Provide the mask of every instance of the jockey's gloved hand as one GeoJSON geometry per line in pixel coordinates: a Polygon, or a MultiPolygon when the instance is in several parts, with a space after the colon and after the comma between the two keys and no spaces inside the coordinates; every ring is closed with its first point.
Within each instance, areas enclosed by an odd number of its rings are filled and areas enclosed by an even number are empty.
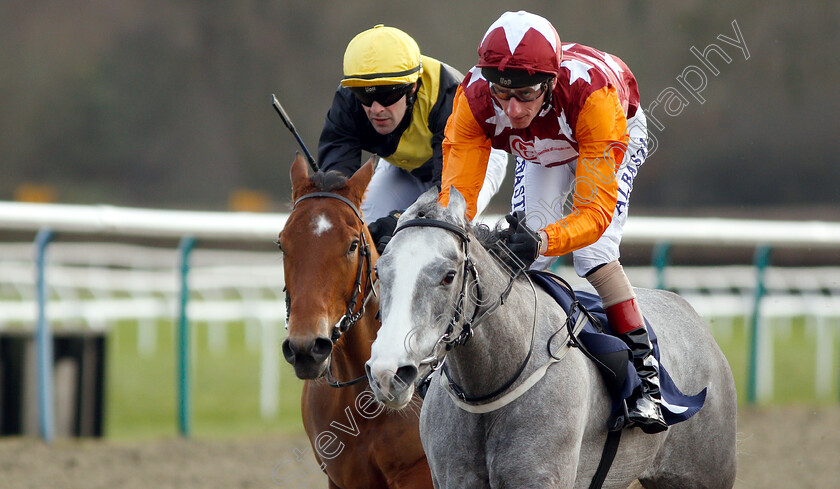
{"type": "Polygon", "coordinates": [[[528,269],[538,256],[541,244],[541,240],[539,234],[526,226],[525,212],[520,210],[504,216],[512,231],[507,238],[507,246],[510,251],[517,259],[520,262],[523,269],[528,269]]]}
{"type": "Polygon", "coordinates": [[[403,211],[401,210],[392,210],[389,214],[374,221],[368,227],[377,250],[381,254],[392,236],[396,228],[398,219],[403,211]]]}

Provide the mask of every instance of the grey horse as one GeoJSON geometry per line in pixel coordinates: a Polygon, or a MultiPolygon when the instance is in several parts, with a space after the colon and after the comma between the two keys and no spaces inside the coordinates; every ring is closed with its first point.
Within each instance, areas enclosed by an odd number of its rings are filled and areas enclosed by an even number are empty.
{"type": "MultiPolygon", "coordinates": [[[[437,488],[588,488],[601,458],[611,409],[609,396],[597,367],[576,348],[566,347],[567,335],[551,335],[563,327],[566,315],[556,302],[521,273],[512,281],[510,271],[475,238],[481,229],[464,222],[465,199],[453,190],[448,208],[438,206],[434,190],[425,194],[401,216],[397,231],[377,264],[380,283],[382,322],[366,368],[371,386],[379,401],[396,410],[407,406],[419,377],[434,372],[422,409],[420,423],[421,437],[437,488]],[[441,382],[440,364],[444,356],[449,379],[472,398],[490,394],[489,406],[505,393],[493,394],[514,378],[506,392],[520,391],[516,399],[490,409],[468,412],[455,394],[441,382]],[[548,365],[543,377],[524,392],[523,386],[541,366],[548,365]],[[468,342],[462,328],[466,320],[476,324],[468,342]],[[557,355],[565,347],[565,357],[551,365],[550,348],[557,355]],[[418,218],[445,224],[424,226],[418,218]],[[464,292],[468,300],[458,302],[464,292]]],[[[732,488],[736,472],[736,391],[728,363],[702,320],[684,299],[667,291],[636,289],[640,306],[658,335],[662,362],[683,392],[696,393],[708,387],[705,405],[695,416],[653,436],[634,428],[624,430],[616,456],[602,488],[626,488],[637,479],[646,489],[732,488]]]]}

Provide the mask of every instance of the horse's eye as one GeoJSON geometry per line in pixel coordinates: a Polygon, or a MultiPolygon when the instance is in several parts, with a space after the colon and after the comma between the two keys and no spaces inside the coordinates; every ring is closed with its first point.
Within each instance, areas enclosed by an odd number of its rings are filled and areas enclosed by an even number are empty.
{"type": "Polygon", "coordinates": [[[441,285],[448,285],[452,283],[457,273],[453,270],[449,270],[446,274],[441,282],[441,285]]]}
{"type": "Polygon", "coordinates": [[[379,279],[379,275],[378,268],[379,267],[375,266],[374,265],[373,272],[377,280],[379,279]]]}
{"type": "Polygon", "coordinates": [[[278,246],[278,249],[282,252],[283,250],[282,245],[279,239],[274,243],[278,246]]]}
{"type": "Polygon", "coordinates": [[[357,250],[359,243],[359,241],[358,240],[354,240],[351,244],[348,250],[348,254],[355,252],[357,250]]]}

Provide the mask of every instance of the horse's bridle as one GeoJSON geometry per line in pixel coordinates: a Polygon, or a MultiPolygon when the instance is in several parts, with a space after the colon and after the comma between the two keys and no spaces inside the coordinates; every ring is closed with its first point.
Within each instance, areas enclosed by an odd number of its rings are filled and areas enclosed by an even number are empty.
{"type": "MultiPolygon", "coordinates": [[[[478,303],[474,309],[471,319],[463,323],[461,331],[458,336],[451,338],[455,327],[461,318],[466,297],[467,273],[474,277],[479,305],[482,301],[481,289],[477,270],[469,254],[469,246],[470,238],[464,229],[445,221],[427,218],[416,218],[400,224],[393,234],[409,227],[435,227],[447,230],[455,234],[460,238],[465,255],[464,272],[461,289],[455,308],[455,312],[447,327],[446,331],[433,345],[431,354],[420,362],[419,366],[430,365],[430,369],[417,383],[420,388],[425,389],[429,382],[433,373],[443,367],[446,372],[444,364],[447,353],[455,346],[465,344],[471,337],[476,326],[502,305],[511,291],[514,281],[522,270],[518,270],[512,275],[508,284],[497,301],[486,308],[482,314],[478,316],[480,308],[478,303]],[[445,344],[445,349],[441,352],[437,352],[439,344],[445,344]]],[[[478,397],[470,397],[452,380],[449,374],[449,386],[461,400],[471,402],[481,402],[498,396],[512,386],[520,377],[529,361],[533,351],[536,329],[537,304],[536,299],[536,291],[530,278],[525,274],[534,292],[535,306],[531,339],[531,346],[527,355],[514,376],[492,393],[478,397]]]]}
{"type": "Polygon", "coordinates": [[[447,230],[455,234],[460,238],[465,256],[464,263],[464,274],[459,295],[454,308],[454,312],[443,335],[438,339],[433,348],[433,352],[431,356],[421,361],[421,365],[432,364],[432,373],[442,366],[444,355],[438,357],[434,352],[439,344],[444,344],[446,352],[458,345],[464,344],[471,338],[479,308],[475,307],[472,318],[464,321],[460,332],[456,337],[452,336],[456,326],[460,321],[463,314],[466,300],[467,274],[471,274],[474,279],[478,302],[481,303],[482,295],[478,273],[469,253],[469,237],[465,231],[459,227],[445,221],[425,218],[415,218],[400,224],[393,234],[410,227],[435,227],[447,230]]]}
{"type": "MultiPolygon", "coordinates": [[[[352,294],[347,303],[346,312],[333,327],[331,338],[332,343],[336,344],[342,335],[355,325],[364,314],[366,305],[372,296],[376,295],[373,278],[370,248],[365,237],[364,228],[365,222],[361,213],[353,202],[343,196],[330,192],[313,192],[302,196],[294,202],[293,209],[302,201],[311,198],[330,198],[338,200],[349,206],[359,220],[362,226],[359,234],[360,244],[358,248],[359,260],[352,294]],[[363,276],[367,276],[367,283],[364,288],[366,292],[360,307],[356,310],[359,297],[363,292],[361,284],[363,276]]],[[[330,371],[327,371],[328,383],[334,387],[345,387],[366,380],[366,375],[347,382],[339,382],[335,380],[330,371]]],[[[287,328],[290,312],[290,296],[286,290],[286,300],[287,328]]]]}

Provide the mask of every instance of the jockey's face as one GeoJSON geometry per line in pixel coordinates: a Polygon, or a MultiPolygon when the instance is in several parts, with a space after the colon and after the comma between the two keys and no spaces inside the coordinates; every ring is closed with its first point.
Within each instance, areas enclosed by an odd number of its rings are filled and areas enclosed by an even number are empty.
{"type": "Polygon", "coordinates": [[[496,101],[501,107],[510,120],[511,124],[514,129],[522,129],[527,128],[536,116],[538,115],[548,93],[553,87],[553,79],[540,96],[533,100],[524,102],[518,97],[514,96],[508,96],[506,101],[494,93],[494,97],[496,101]]]}
{"type": "MultiPolygon", "coordinates": [[[[372,101],[371,105],[361,104],[375,131],[382,135],[387,135],[394,131],[400,123],[405,115],[407,110],[407,95],[403,96],[389,105],[384,105],[378,101],[372,101]]],[[[416,85],[414,89],[416,92],[416,85]]]]}
{"type": "Polygon", "coordinates": [[[382,135],[387,135],[394,131],[406,113],[407,107],[406,98],[404,95],[399,101],[389,106],[383,106],[377,102],[373,102],[370,107],[362,106],[375,131],[382,135]]]}

